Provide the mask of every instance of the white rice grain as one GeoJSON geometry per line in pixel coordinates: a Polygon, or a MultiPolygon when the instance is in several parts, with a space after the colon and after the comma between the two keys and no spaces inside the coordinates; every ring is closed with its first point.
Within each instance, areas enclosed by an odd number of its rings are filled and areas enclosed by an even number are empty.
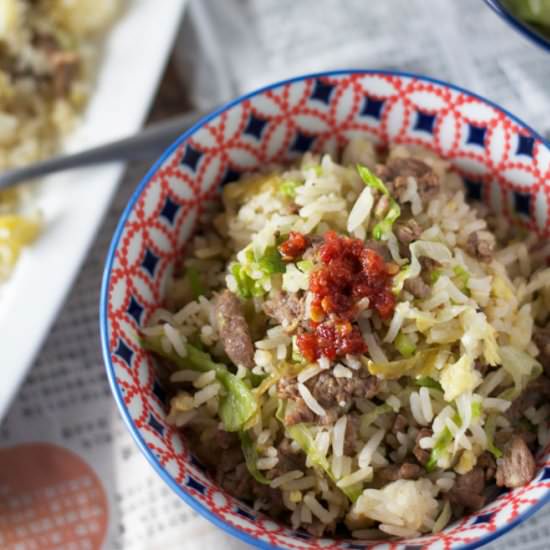
{"type": "Polygon", "coordinates": [[[322,523],[326,524],[330,524],[334,518],[332,514],[326,509],[321,505],[312,493],[307,493],[304,497],[304,503],[310,510],[322,523]]]}
{"type": "Polygon", "coordinates": [[[278,461],[278,457],[264,457],[257,460],[256,465],[259,470],[268,470],[273,468],[277,465],[278,461]]]}
{"type": "Polygon", "coordinates": [[[414,538],[420,536],[420,532],[404,527],[388,524],[381,523],[379,527],[380,530],[391,535],[404,538],[414,538]]]}
{"type": "Polygon", "coordinates": [[[347,222],[347,229],[350,234],[352,232],[368,220],[374,201],[373,195],[370,187],[365,187],[358,197],[349,214],[347,222]]]}
{"type": "Polygon", "coordinates": [[[196,392],[194,396],[194,406],[197,408],[208,401],[210,399],[218,394],[220,389],[220,384],[216,382],[216,383],[211,384],[196,392]]]}
{"type": "Polygon", "coordinates": [[[369,481],[372,479],[373,471],[372,467],[365,467],[367,468],[362,468],[342,478],[335,484],[340,488],[345,488],[367,480],[369,481]]]}
{"type": "Polygon", "coordinates": [[[360,452],[358,456],[358,464],[360,468],[365,468],[369,466],[371,462],[373,454],[377,449],[383,439],[385,435],[385,430],[381,429],[375,432],[375,433],[364,446],[360,452]]]}
{"type": "Polygon", "coordinates": [[[346,429],[347,425],[347,416],[345,415],[338,419],[334,426],[332,430],[332,444],[333,452],[337,457],[343,456],[344,445],[346,429]]]}
{"type": "Polygon", "coordinates": [[[336,378],[352,378],[353,374],[351,370],[344,366],[340,364],[338,364],[333,368],[333,373],[336,378]]]}
{"type": "Polygon", "coordinates": [[[178,370],[172,373],[170,377],[170,381],[174,383],[193,382],[202,375],[199,372],[185,369],[186,370],[178,370]]]}
{"type": "Polygon", "coordinates": [[[271,488],[277,488],[289,482],[297,480],[304,477],[304,473],[298,470],[292,470],[274,478],[270,483],[271,488]]]}
{"type": "Polygon", "coordinates": [[[285,491],[301,491],[305,490],[310,489],[316,486],[317,480],[315,476],[310,475],[305,477],[284,482],[281,486],[285,491]]]}
{"type": "Polygon", "coordinates": [[[201,374],[193,383],[193,386],[198,389],[201,389],[205,387],[215,381],[216,377],[216,372],[213,370],[201,374]]]}
{"type": "Polygon", "coordinates": [[[433,418],[433,412],[431,400],[429,390],[425,387],[421,387],[419,391],[420,403],[422,414],[427,424],[430,424],[433,418]]]}
{"type": "Polygon", "coordinates": [[[300,383],[297,385],[300,395],[309,409],[313,412],[319,416],[323,417],[327,414],[325,410],[318,402],[313,396],[308,388],[304,384],[300,383]]]}
{"type": "Polygon", "coordinates": [[[317,375],[321,369],[318,364],[314,364],[307,367],[301,371],[298,375],[297,379],[299,383],[303,383],[317,375]]]}

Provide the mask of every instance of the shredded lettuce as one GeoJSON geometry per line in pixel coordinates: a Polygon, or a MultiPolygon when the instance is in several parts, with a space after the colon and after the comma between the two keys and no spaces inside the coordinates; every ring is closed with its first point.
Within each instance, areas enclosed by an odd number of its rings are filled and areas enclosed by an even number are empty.
{"type": "Polygon", "coordinates": [[[390,203],[388,211],[383,219],[373,227],[373,237],[378,240],[382,240],[386,235],[392,231],[393,224],[399,217],[401,213],[400,207],[393,197],[391,195],[386,185],[365,166],[358,164],[356,168],[361,178],[366,185],[380,192],[388,197],[390,203]]]}
{"type": "Polygon", "coordinates": [[[258,470],[257,465],[258,455],[256,445],[248,431],[240,431],[239,435],[241,443],[241,447],[247,468],[249,472],[256,481],[262,484],[268,485],[271,482],[258,470]]]}
{"type": "Polygon", "coordinates": [[[384,379],[394,380],[404,376],[416,377],[417,376],[429,376],[434,369],[435,362],[441,348],[429,348],[420,351],[410,358],[382,363],[376,363],[363,356],[363,361],[372,375],[380,376],[384,379]]]}
{"type": "Polygon", "coordinates": [[[408,335],[400,332],[395,339],[394,344],[399,353],[403,356],[407,358],[411,357],[416,351],[416,346],[408,335]]]}
{"type": "Polygon", "coordinates": [[[302,183],[294,180],[284,180],[281,184],[279,188],[279,193],[284,196],[288,198],[292,199],[296,196],[296,192],[297,188],[302,186],[302,183]]]}
{"type": "Polygon", "coordinates": [[[225,365],[214,362],[210,355],[189,344],[186,345],[186,357],[181,357],[174,351],[167,351],[162,347],[161,336],[143,336],[141,341],[144,348],[164,358],[178,368],[195,370],[199,372],[207,372],[212,370],[216,371],[216,377],[225,390],[225,394],[220,397],[218,413],[224,425],[226,431],[232,432],[241,430],[244,426],[258,411],[258,405],[255,395],[245,382],[228,371],[225,365]]]}

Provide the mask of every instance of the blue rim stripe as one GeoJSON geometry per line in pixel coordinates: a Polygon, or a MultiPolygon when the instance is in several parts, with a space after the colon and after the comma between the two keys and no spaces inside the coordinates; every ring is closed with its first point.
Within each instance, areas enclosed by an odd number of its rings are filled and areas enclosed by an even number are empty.
{"type": "MultiPolygon", "coordinates": [[[[288,79],[266,86],[242,96],[217,109],[199,121],[177,139],[161,156],[143,178],[132,195],[119,221],[107,254],[100,292],[99,318],[102,353],[110,386],[123,419],[139,448],[160,477],[167,483],[170,488],[194,510],[231,535],[253,546],[266,550],[281,550],[280,547],[259,540],[222,520],[203,504],[198,501],[181,486],[175,480],[162,466],[154,454],[148,447],[132,420],[116,381],[109,349],[107,311],[109,282],[115,255],[122,232],[129,216],[144,189],[153,176],[172,153],[185,141],[199,129],[222,113],[255,96],[276,88],[305,80],[326,77],[335,77],[353,74],[395,76],[416,79],[442,86],[467,95],[480,101],[503,113],[518,125],[529,131],[532,136],[548,147],[548,142],[520,119],[495,103],[465,89],[438,79],[401,71],[379,70],[346,69],[326,72],[309,74],[288,79]]],[[[545,496],[511,522],[476,542],[457,547],[453,550],[473,550],[499,537],[531,516],[550,500],[550,490],[545,496]]]]}
{"type": "Polygon", "coordinates": [[[540,34],[533,30],[530,26],[514,16],[507,10],[502,7],[500,0],[483,0],[493,11],[518,32],[526,38],[545,50],[550,52],[550,39],[546,39],[540,34]]]}

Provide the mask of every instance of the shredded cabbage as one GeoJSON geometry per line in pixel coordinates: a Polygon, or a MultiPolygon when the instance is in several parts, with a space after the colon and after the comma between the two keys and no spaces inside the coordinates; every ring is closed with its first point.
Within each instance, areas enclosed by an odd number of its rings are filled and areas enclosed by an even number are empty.
{"type": "MultiPolygon", "coordinates": [[[[304,424],[297,424],[286,428],[286,432],[291,439],[297,443],[310,460],[311,464],[323,470],[335,484],[337,480],[331,470],[327,458],[320,453],[315,445],[315,441],[310,429],[304,424]]],[[[362,493],[362,484],[358,483],[347,487],[338,487],[346,496],[351,502],[355,502],[362,493]]]]}
{"type": "Polygon", "coordinates": [[[542,372],[542,367],[540,363],[527,353],[512,346],[501,346],[499,350],[503,368],[511,377],[514,383],[514,389],[510,393],[509,399],[512,400],[519,396],[531,380],[537,378],[542,372]]]}
{"type": "Polygon", "coordinates": [[[448,247],[440,243],[420,240],[414,242],[409,245],[409,249],[411,254],[411,259],[410,264],[399,272],[394,278],[393,292],[397,294],[402,290],[405,280],[416,277],[421,273],[421,265],[419,259],[421,257],[427,257],[442,264],[448,264],[452,259],[452,255],[448,247]]]}
{"type": "Polygon", "coordinates": [[[209,354],[200,350],[190,344],[186,344],[186,356],[182,357],[172,350],[166,351],[162,345],[161,336],[152,336],[146,335],[141,340],[143,347],[166,359],[179,369],[188,369],[202,372],[215,371],[217,379],[225,389],[225,395],[220,396],[218,413],[224,425],[226,431],[233,432],[241,430],[245,425],[258,412],[258,405],[255,395],[245,382],[228,371],[225,365],[214,362],[209,354]]]}
{"type": "Polygon", "coordinates": [[[394,345],[401,355],[407,358],[411,357],[416,351],[416,346],[408,335],[403,333],[399,333],[396,338],[394,345]]]}
{"type": "Polygon", "coordinates": [[[494,414],[488,416],[485,422],[485,432],[487,440],[487,450],[497,459],[502,457],[502,453],[500,449],[494,445],[494,435],[496,428],[496,415],[494,414]]]}
{"type": "Polygon", "coordinates": [[[465,331],[461,339],[462,344],[469,355],[476,358],[481,350],[485,360],[489,365],[494,366],[500,363],[500,357],[494,329],[488,322],[484,313],[476,311],[473,307],[469,307],[463,313],[461,319],[462,325],[465,331]]]}
{"type": "Polygon", "coordinates": [[[195,267],[191,266],[186,269],[185,277],[187,278],[193,297],[195,300],[202,296],[206,296],[206,291],[200,279],[200,276],[198,271],[195,267]]]}
{"type": "Polygon", "coordinates": [[[388,189],[381,179],[376,176],[365,166],[357,164],[357,170],[361,178],[366,185],[380,192],[388,197],[390,202],[390,205],[387,213],[383,220],[376,224],[373,229],[373,235],[375,239],[382,240],[386,235],[392,231],[393,224],[399,217],[401,213],[401,210],[397,202],[391,196],[388,189]]]}
{"type": "Polygon", "coordinates": [[[394,380],[404,376],[408,376],[415,377],[420,375],[429,377],[434,369],[435,362],[441,348],[428,348],[417,352],[414,356],[410,358],[382,363],[377,363],[372,361],[366,357],[362,358],[371,374],[390,380],[394,380]]]}
{"type": "Polygon", "coordinates": [[[470,276],[469,272],[465,270],[462,266],[458,265],[453,268],[453,271],[457,279],[459,284],[457,286],[462,292],[469,296],[470,294],[468,287],[470,276]]]}
{"type": "Polygon", "coordinates": [[[280,185],[279,189],[279,193],[284,196],[288,198],[292,199],[296,196],[296,192],[297,188],[302,186],[302,183],[294,180],[284,180],[280,185]]]}
{"type": "Polygon", "coordinates": [[[367,428],[381,416],[381,415],[393,412],[393,410],[391,406],[387,404],[383,404],[376,407],[371,411],[360,416],[360,431],[361,435],[365,435],[367,428]]]}
{"type": "Polygon", "coordinates": [[[474,361],[468,354],[464,354],[456,362],[448,364],[441,373],[440,378],[440,382],[444,392],[444,400],[451,403],[455,398],[464,393],[473,391],[482,381],[481,375],[474,367],[474,361]]]}
{"type": "Polygon", "coordinates": [[[259,471],[257,465],[258,455],[256,445],[248,431],[240,431],[239,435],[241,443],[241,447],[247,468],[249,472],[255,480],[262,484],[269,485],[270,481],[259,471]]]}
{"type": "Polygon", "coordinates": [[[266,292],[265,283],[270,280],[271,276],[276,273],[284,273],[286,268],[285,264],[276,246],[267,246],[261,256],[256,256],[250,246],[239,253],[238,257],[243,258],[243,261],[230,263],[229,270],[234,277],[239,295],[244,298],[250,298],[264,295],[266,292]]]}
{"type": "Polygon", "coordinates": [[[430,388],[433,389],[443,392],[443,388],[442,388],[441,384],[434,379],[430,377],[426,376],[421,376],[414,381],[417,386],[430,388]]]}

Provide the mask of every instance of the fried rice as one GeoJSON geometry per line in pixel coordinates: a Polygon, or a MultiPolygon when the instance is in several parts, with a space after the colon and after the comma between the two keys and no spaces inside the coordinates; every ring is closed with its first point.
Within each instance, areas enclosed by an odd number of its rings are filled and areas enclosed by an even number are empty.
{"type": "MultiPolygon", "coordinates": [[[[60,149],[63,137],[72,130],[91,93],[93,79],[100,52],[100,44],[104,34],[120,11],[124,0],[0,0],[0,171],[24,165],[49,157],[60,149]]],[[[25,185],[0,193],[0,283],[10,275],[23,248],[35,240],[41,230],[41,217],[32,207],[32,190],[25,185]]]]}
{"type": "Polygon", "coordinates": [[[535,236],[516,231],[505,219],[492,217],[484,205],[466,203],[463,182],[445,161],[423,150],[398,146],[379,152],[368,141],[354,140],[338,156],[307,154],[291,167],[271,166],[223,187],[221,200],[207,205],[197,230],[168,289],[165,306],[155,312],[141,335],[143,345],[161,359],[158,369],[170,393],[168,421],[182,431],[194,453],[226,491],[272,516],[318,536],[334,534],[359,538],[410,537],[442,530],[449,522],[489,502],[502,487],[513,488],[529,483],[536,471],[535,454],[549,442],[547,399],[550,383],[543,370],[550,358],[550,330],[546,328],[550,291],[550,270],[545,267],[550,247],[535,236]]]}

